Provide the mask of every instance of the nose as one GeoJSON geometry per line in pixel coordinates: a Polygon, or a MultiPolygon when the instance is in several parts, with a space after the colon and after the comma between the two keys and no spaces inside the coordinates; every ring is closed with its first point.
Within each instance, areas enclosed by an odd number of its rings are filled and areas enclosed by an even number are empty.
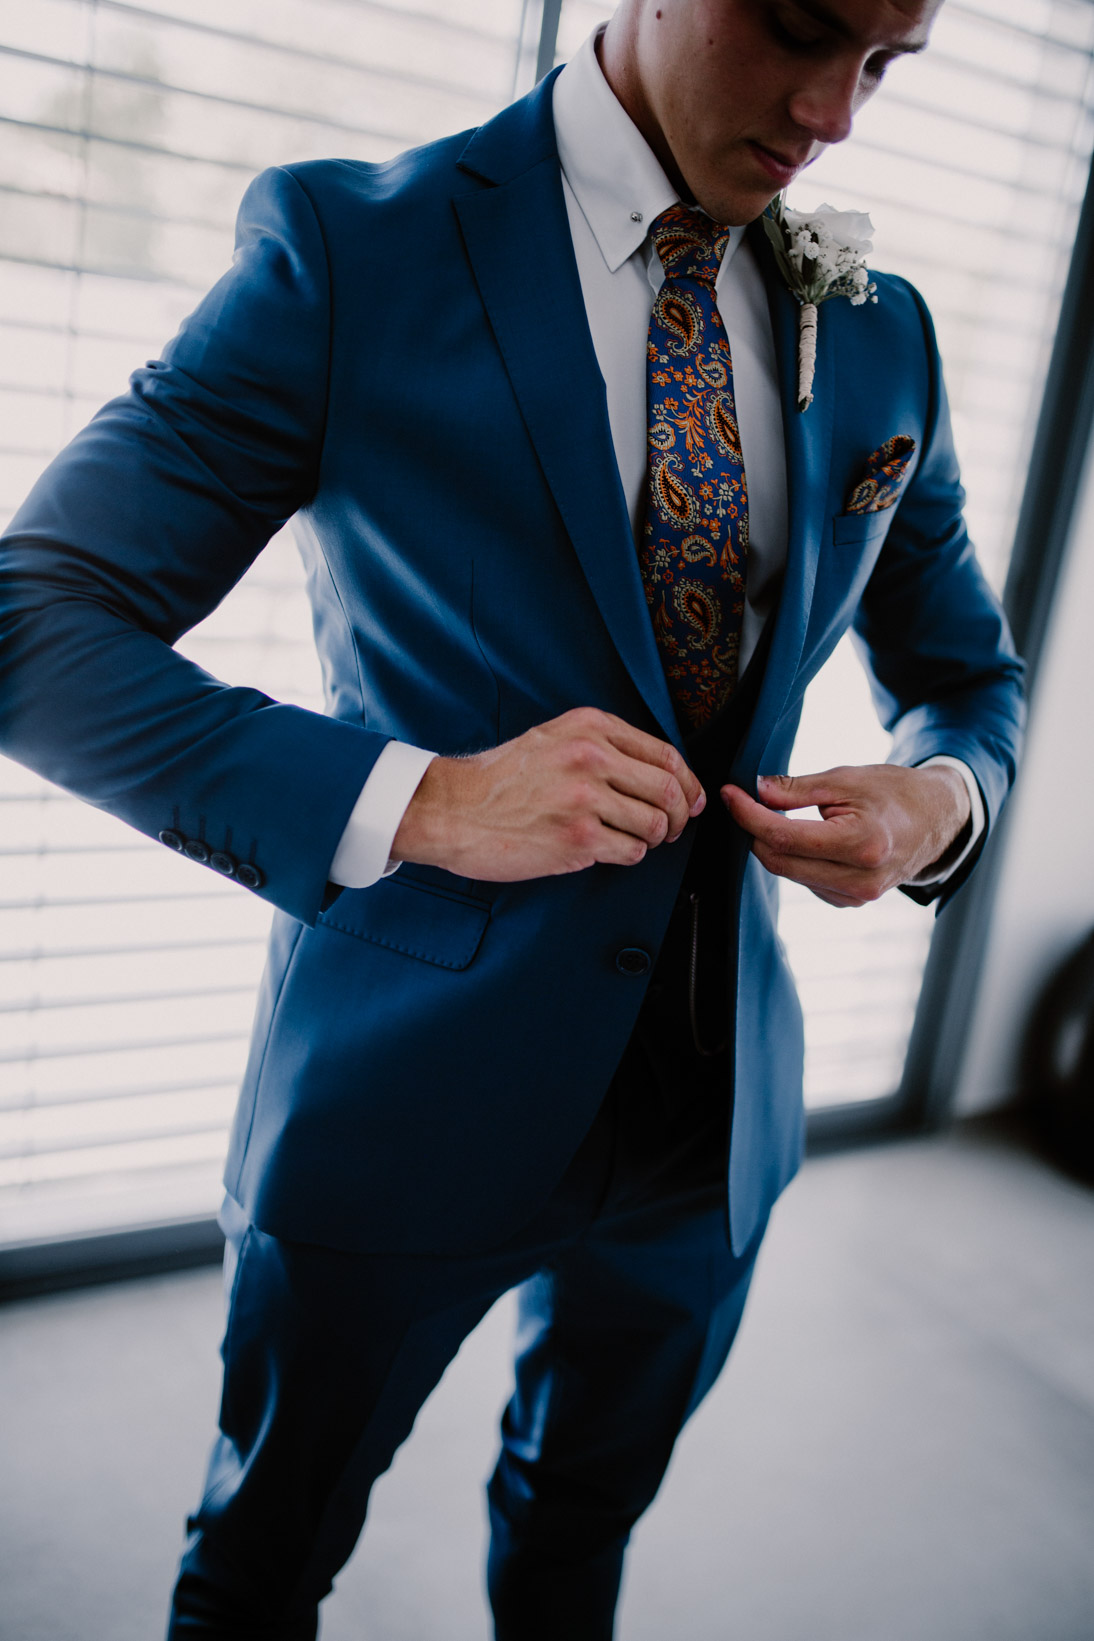
{"type": "Polygon", "coordinates": [[[828,145],[844,141],[851,133],[854,115],[864,98],[857,64],[854,70],[833,68],[796,89],[790,98],[788,112],[797,125],[807,131],[815,141],[828,145]]]}

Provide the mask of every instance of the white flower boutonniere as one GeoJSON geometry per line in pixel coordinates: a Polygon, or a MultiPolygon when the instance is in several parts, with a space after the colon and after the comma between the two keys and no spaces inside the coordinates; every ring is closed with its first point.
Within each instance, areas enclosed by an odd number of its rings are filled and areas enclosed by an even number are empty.
{"type": "Polygon", "coordinates": [[[825,204],[808,214],[786,209],[783,194],[777,195],[762,218],[784,280],[801,305],[799,324],[799,355],[798,410],[803,413],[813,400],[812,385],[815,370],[818,305],[834,296],[846,296],[854,307],[877,299],[875,282],[869,280],[864,261],[872,249],[873,226],[867,213],[837,210],[825,204]]]}

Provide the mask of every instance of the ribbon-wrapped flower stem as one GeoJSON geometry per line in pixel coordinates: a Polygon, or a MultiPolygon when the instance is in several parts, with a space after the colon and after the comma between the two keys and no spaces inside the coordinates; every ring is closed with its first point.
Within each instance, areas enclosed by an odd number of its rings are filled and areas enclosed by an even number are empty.
{"type": "Polygon", "coordinates": [[[784,280],[799,302],[798,409],[803,413],[812,402],[816,357],[819,305],[835,296],[846,296],[854,307],[877,299],[875,283],[869,279],[864,260],[871,250],[873,230],[869,215],[859,212],[841,212],[825,204],[808,214],[788,210],[780,193],[762,218],[784,280]]]}

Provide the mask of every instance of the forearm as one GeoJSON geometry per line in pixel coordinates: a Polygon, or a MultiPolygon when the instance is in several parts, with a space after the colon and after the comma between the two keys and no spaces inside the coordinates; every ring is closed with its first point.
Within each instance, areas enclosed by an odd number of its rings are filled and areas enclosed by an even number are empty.
{"type": "Polygon", "coordinates": [[[136,588],[127,605],[119,590],[120,572],[108,577],[86,551],[50,543],[23,524],[0,541],[0,750],[154,838],[164,831],[179,833],[259,868],[262,895],[304,921],[313,922],[321,904],[330,860],[352,805],[386,738],[271,699],[258,690],[220,684],[143,624],[155,612],[137,607],[139,599],[163,600],[164,590],[136,588]]]}

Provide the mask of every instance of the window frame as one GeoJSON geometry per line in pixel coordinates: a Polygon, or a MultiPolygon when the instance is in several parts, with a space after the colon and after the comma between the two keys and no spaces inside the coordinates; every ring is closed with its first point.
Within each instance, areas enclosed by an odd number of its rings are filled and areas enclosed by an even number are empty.
{"type": "MultiPolygon", "coordinates": [[[[1059,323],[1043,394],[1003,600],[1033,689],[1070,536],[1094,422],[1094,312],[1083,293],[1094,288],[1094,163],[1092,159],[1066,281],[1059,323]]],[[[940,918],[933,936],[899,1089],[887,1096],[814,1109],[806,1117],[807,1148],[809,1155],[929,1131],[943,1125],[952,1111],[955,1077],[966,1047],[977,976],[997,886],[1006,816],[969,885],[940,918]]],[[[219,1261],[224,1240],[214,1217],[204,1216],[0,1248],[0,1301],[92,1283],[202,1265],[219,1261]]],[[[537,81],[553,66],[563,0],[544,0],[535,62],[537,81]]]]}

